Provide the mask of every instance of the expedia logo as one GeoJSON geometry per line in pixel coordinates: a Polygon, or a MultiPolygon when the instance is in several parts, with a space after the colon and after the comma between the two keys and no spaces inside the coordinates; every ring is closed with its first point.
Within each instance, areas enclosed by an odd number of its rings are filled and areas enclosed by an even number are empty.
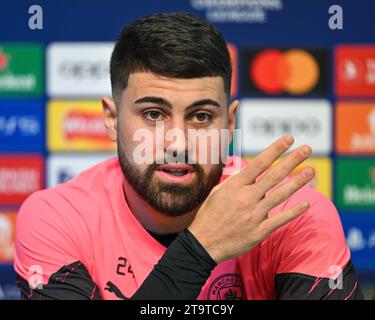
{"type": "Polygon", "coordinates": [[[276,135],[292,134],[293,135],[303,135],[312,136],[316,135],[320,132],[321,128],[321,124],[319,119],[311,117],[303,118],[277,118],[279,117],[269,118],[258,117],[250,120],[248,126],[254,135],[258,135],[262,136],[269,135],[275,136],[276,135]]]}
{"type": "Polygon", "coordinates": [[[224,274],[214,280],[210,286],[208,291],[207,300],[245,300],[245,291],[243,281],[241,277],[237,274],[224,274]]]}
{"type": "Polygon", "coordinates": [[[67,140],[83,139],[96,140],[102,140],[106,141],[108,139],[102,117],[100,115],[82,111],[74,111],[67,113],[63,120],[63,129],[65,136],[67,140]]]}
{"type": "Polygon", "coordinates": [[[73,79],[80,80],[88,78],[91,79],[100,79],[108,77],[109,71],[109,66],[108,61],[103,60],[93,61],[86,60],[76,61],[70,61],[66,60],[61,62],[58,67],[59,72],[61,77],[68,79],[73,79]]]}
{"type": "Polygon", "coordinates": [[[242,78],[244,85],[243,89],[245,93],[259,93],[269,95],[279,95],[283,94],[297,96],[312,94],[326,95],[328,92],[328,54],[326,50],[316,49],[308,49],[292,48],[288,49],[270,48],[265,49],[244,49],[242,56],[244,63],[242,78]]]}

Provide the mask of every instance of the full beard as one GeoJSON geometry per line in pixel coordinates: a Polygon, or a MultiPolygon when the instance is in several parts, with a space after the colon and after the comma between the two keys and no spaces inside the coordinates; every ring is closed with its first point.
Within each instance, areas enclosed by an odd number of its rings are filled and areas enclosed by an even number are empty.
{"type": "Polygon", "coordinates": [[[157,169],[160,165],[155,162],[147,167],[143,173],[135,163],[128,157],[118,142],[118,155],[121,168],[124,175],[127,181],[130,185],[152,208],[165,215],[171,217],[177,217],[192,211],[200,206],[207,197],[211,191],[219,181],[223,171],[224,165],[223,163],[215,165],[207,175],[199,164],[190,164],[195,174],[192,182],[187,185],[182,185],[158,181],[154,174],[157,169]]]}

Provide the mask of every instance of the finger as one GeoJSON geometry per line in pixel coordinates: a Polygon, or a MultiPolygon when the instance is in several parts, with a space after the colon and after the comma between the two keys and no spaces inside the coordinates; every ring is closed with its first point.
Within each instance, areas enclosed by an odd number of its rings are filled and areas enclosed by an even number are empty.
{"type": "Polygon", "coordinates": [[[267,191],[274,187],[293,171],[293,170],[310,156],[312,151],[310,147],[306,145],[303,145],[295,150],[284,159],[271,168],[256,184],[255,189],[258,195],[259,199],[263,198],[267,191]]]}
{"type": "Polygon", "coordinates": [[[272,232],[300,216],[309,209],[310,205],[308,201],[304,201],[272,217],[265,220],[259,225],[258,230],[260,238],[264,239],[269,236],[272,232]]]}
{"type": "Polygon", "coordinates": [[[275,160],[279,158],[294,142],[294,137],[287,135],[277,140],[268,147],[258,155],[243,169],[234,177],[239,183],[245,185],[254,183],[256,178],[271,166],[275,160]]]}
{"type": "Polygon", "coordinates": [[[304,170],[294,177],[290,181],[267,194],[265,198],[258,203],[256,216],[257,215],[260,220],[264,220],[267,216],[269,211],[276,207],[278,205],[282,203],[314,178],[315,174],[314,170],[310,167],[306,167],[304,170]]]}

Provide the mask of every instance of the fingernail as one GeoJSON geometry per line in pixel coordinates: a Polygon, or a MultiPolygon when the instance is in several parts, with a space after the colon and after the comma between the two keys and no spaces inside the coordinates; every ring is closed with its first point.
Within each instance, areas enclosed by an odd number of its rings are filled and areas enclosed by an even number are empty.
{"type": "Polygon", "coordinates": [[[309,202],[307,201],[305,201],[301,203],[302,208],[308,208],[309,206],[309,202]]]}
{"type": "Polygon", "coordinates": [[[288,147],[292,144],[294,140],[293,136],[289,135],[288,135],[285,137],[285,141],[284,139],[286,147],[288,147]]]}
{"type": "Polygon", "coordinates": [[[313,170],[311,168],[307,168],[303,170],[303,174],[305,178],[311,178],[313,175],[313,170]]]}
{"type": "Polygon", "coordinates": [[[302,155],[302,156],[306,157],[310,155],[312,151],[310,147],[308,146],[303,146],[300,150],[300,151],[302,155]]]}

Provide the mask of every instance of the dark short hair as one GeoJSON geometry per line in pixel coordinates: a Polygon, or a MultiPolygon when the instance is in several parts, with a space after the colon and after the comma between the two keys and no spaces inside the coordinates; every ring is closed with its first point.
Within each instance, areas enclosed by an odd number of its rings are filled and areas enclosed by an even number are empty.
{"type": "Polygon", "coordinates": [[[134,72],[143,71],[149,71],[164,76],[175,78],[194,78],[219,76],[223,78],[225,92],[229,98],[232,69],[226,42],[221,32],[208,22],[189,13],[178,12],[170,13],[155,14],[138,19],[123,29],[115,45],[110,62],[110,71],[112,94],[115,100],[127,86],[129,75],[134,72]]]}

